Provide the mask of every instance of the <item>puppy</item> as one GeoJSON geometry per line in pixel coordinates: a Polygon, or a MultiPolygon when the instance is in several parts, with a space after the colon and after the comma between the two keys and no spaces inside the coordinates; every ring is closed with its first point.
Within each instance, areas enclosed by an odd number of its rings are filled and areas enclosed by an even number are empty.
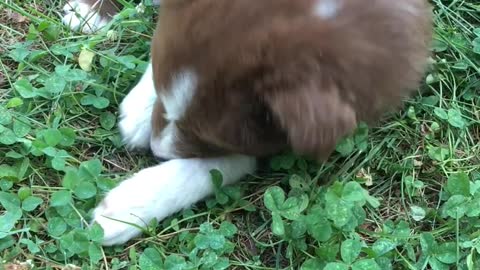
{"type": "MultiPolygon", "coordinates": [[[[62,18],[62,22],[73,30],[87,34],[96,32],[106,26],[109,21],[121,10],[121,5],[115,0],[70,0],[65,4],[63,9],[64,13],[62,18]]],[[[152,0],[154,5],[159,5],[161,0],[152,0]]]]}
{"type": "Polygon", "coordinates": [[[104,245],[121,244],[138,235],[141,231],[127,223],[144,226],[154,219],[160,220],[214,193],[209,171],[216,168],[223,173],[224,186],[233,183],[256,170],[256,158],[271,155],[288,148],[300,155],[308,155],[321,161],[328,157],[339,140],[354,131],[359,122],[373,123],[385,112],[401,105],[401,101],[417,88],[424,71],[429,52],[428,47],[432,29],[429,5],[423,0],[371,0],[367,2],[355,0],[163,0],[151,50],[151,62],[137,86],[132,89],[121,104],[119,128],[128,148],[150,148],[154,155],[167,161],[153,167],[142,170],[109,192],[93,213],[93,221],[101,225],[105,232],[104,245]]]}

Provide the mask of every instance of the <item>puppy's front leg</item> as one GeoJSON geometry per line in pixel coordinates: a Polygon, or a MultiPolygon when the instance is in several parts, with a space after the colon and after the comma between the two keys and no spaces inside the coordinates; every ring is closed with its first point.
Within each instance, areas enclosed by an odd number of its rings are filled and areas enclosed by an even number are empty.
{"type": "Polygon", "coordinates": [[[224,185],[232,184],[247,174],[253,173],[256,167],[256,158],[240,155],[234,155],[215,158],[174,159],[141,171],[121,183],[117,187],[110,191],[104,199],[94,211],[93,221],[99,224],[104,229],[104,236],[103,245],[108,246],[122,244],[139,235],[141,231],[135,227],[120,221],[123,221],[143,227],[155,218],[159,221],[174,213],[186,208],[212,194],[213,190],[210,173],[211,169],[217,169],[223,173],[224,185]]]}
{"type": "Polygon", "coordinates": [[[154,86],[152,65],[150,61],[145,71],[137,85],[129,92],[120,105],[120,120],[118,124],[121,135],[123,140],[126,144],[127,148],[132,149],[145,149],[149,147],[152,128],[152,114],[154,109],[154,105],[157,99],[157,95],[154,86]]]}

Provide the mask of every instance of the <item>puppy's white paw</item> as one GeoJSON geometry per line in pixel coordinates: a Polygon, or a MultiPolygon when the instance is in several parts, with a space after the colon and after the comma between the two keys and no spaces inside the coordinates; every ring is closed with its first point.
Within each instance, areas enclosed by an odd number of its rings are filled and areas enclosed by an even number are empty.
{"type": "Polygon", "coordinates": [[[97,12],[93,6],[80,0],[72,0],[67,3],[64,7],[64,15],[62,19],[63,24],[69,27],[75,31],[80,31],[86,34],[92,33],[97,31],[103,27],[107,24],[109,20],[103,17],[97,12]]]}
{"type": "Polygon", "coordinates": [[[126,180],[109,192],[102,202],[96,208],[93,213],[93,218],[92,222],[100,225],[104,231],[103,245],[108,246],[122,244],[139,235],[141,231],[137,226],[144,228],[155,216],[153,206],[154,199],[153,193],[148,191],[151,188],[156,188],[151,186],[151,181],[140,172],[131,178],[126,180]]]}
{"type": "Polygon", "coordinates": [[[152,68],[151,64],[149,64],[139,83],[129,92],[120,105],[120,120],[118,126],[123,140],[129,149],[138,148],[149,148],[152,126],[151,122],[154,105],[157,98],[156,92],[154,86],[152,68]]]}
{"type": "Polygon", "coordinates": [[[245,156],[230,156],[226,157],[203,159],[181,159],[171,160],[150,168],[144,169],[131,177],[109,192],[105,198],[94,211],[92,222],[100,225],[104,231],[103,245],[108,246],[122,244],[139,235],[142,231],[132,224],[143,228],[154,219],[160,221],[172,214],[186,208],[213,193],[213,186],[211,182],[210,170],[217,169],[223,173],[224,184],[230,184],[238,180],[246,174],[251,173],[255,170],[256,162],[254,158],[245,156]]]}

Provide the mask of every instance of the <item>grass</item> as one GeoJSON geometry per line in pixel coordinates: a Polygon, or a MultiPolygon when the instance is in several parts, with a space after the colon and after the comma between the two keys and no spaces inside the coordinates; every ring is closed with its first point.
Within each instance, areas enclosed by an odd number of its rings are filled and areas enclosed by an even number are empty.
{"type": "Polygon", "coordinates": [[[150,156],[125,151],[115,125],[118,104],[138,79],[146,64],[155,11],[148,8],[140,15],[131,4],[122,13],[123,21],[111,25],[110,32],[87,36],[67,31],[58,20],[63,0],[0,0],[0,267],[7,269],[338,269],[480,269],[480,4],[474,0],[433,0],[436,27],[431,65],[424,82],[416,94],[406,102],[404,110],[391,114],[377,127],[360,127],[356,134],[340,143],[336,152],[328,162],[319,164],[286,153],[272,158],[258,175],[249,177],[239,184],[218,191],[215,197],[151,226],[143,236],[123,246],[103,248],[98,244],[103,232],[97,227],[86,227],[93,208],[107,190],[132,173],[155,163],[150,156]]]}

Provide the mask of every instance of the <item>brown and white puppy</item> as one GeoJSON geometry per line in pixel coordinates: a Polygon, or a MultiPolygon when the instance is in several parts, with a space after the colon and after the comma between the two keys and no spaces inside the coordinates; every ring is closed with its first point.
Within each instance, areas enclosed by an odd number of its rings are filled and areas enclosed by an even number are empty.
{"type": "MultiPolygon", "coordinates": [[[[91,33],[96,32],[106,26],[109,21],[121,10],[121,5],[115,0],[70,0],[65,4],[63,9],[64,13],[62,18],[62,22],[73,30],[85,33],[91,33]]],[[[161,0],[153,0],[154,5],[159,5],[161,0]]]]}
{"type": "Polygon", "coordinates": [[[289,147],[299,154],[309,155],[322,160],[328,157],[340,139],[354,130],[360,121],[373,122],[386,111],[395,107],[417,87],[425,68],[431,31],[431,16],[429,6],[425,0],[371,0],[367,2],[356,0],[164,0],[152,45],[152,61],[139,83],[126,97],[120,106],[121,116],[119,128],[127,145],[133,148],[150,148],[155,156],[169,160],[156,166],[142,170],[112,190],[94,211],[94,221],[101,225],[105,232],[104,245],[121,244],[141,233],[138,229],[119,220],[143,226],[154,219],[160,220],[210,195],[213,191],[209,171],[216,168],[223,173],[225,185],[233,183],[256,169],[256,157],[272,155],[289,147]]]}

